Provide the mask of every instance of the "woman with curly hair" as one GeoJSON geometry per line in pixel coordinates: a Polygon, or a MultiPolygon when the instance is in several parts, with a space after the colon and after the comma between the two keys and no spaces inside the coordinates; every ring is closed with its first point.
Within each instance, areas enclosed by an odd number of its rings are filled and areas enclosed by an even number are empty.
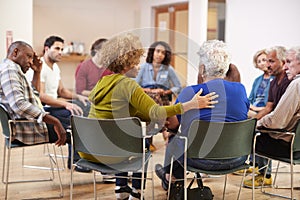
{"type": "MultiPolygon", "coordinates": [[[[102,118],[107,119],[127,117],[138,117],[143,121],[150,123],[154,122],[163,121],[169,116],[180,114],[192,109],[207,108],[213,108],[215,103],[218,102],[213,100],[218,97],[214,92],[204,96],[200,96],[201,92],[197,93],[191,101],[171,106],[160,106],[144,92],[142,88],[138,85],[136,81],[130,78],[125,76],[125,73],[134,68],[140,62],[140,58],[144,52],[141,42],[137,36],[128,33],[113,37],[103,44],[99,57],[98,64],[111,70],[114,74],[105,76],[99,80],[89,96],[89,99],[92,103],[89,115],[90,118],[102,118]]],[[[129,199],[140,199],[141,179],[132,179],[132,189],[127,184],[128,179],[120,178],[116,178],[116,186],[115,191],[117,199],[126,199],[129,195],[129,199]]],[[[141,173],[134,173],[132,177],[141,177],[141,173]]],[[[89,158],[89,155],[80,155],[84,158],[89,158]]],[[[121,173],[120,176],[127,176],[127,173],[121,173]]],[[[101,162],[101,160],[92,160],[95,162],[101,162]]]]}
{"type": "MultiPolygon", "coordinates": [[[[176,95],[176,96],[180,93],[181,89],[181,84],[178,78],[174,69],[170,64],[172,55],[172,52],[170,47],[166,42],[162,41],[156,41],[149,47],[146,59],[146,63],[142,64],[139,72],[136,78],[136,80],[139,84],[149,96],[155,100],[157,104],[164,105],[169,105],[172,100],[172,94],[176,95]]],[[[150,143],[150,150],[155,151],[156,149],[152,142],[152,137],[149,141],[150,143]]],[[[158,128],[158,130],[153,129],[154,133],[160,132],[158,128]]]]}

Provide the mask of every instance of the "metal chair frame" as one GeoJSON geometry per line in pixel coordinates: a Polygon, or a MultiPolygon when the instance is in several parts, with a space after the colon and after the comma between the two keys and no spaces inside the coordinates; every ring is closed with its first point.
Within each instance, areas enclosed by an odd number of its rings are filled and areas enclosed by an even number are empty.
{"type": "MultiPolygon", "coordinates": [[[[55,149],[53,144],[54,158],[54,159],[48,154],[50,164],[50,168],[46,167],[39,166],[25,165],[24,162],[24,149],[30,147],[36,146],[42,144],[26,145],[18,145],[12,144],[12,136],[14,135],[12,125],[18,122],[28,123],[32,123],[35,121],[33,120],[12,120],[8,114],[7,110],[3,104],[0,104],[1,121],[2,133],[4,137],[3,163],[2,174],[2,181],[5,185],[5,191],[4,198],[7,199],[8,193],[8,184],[15,183],[35,182],[52,181],[54,180],[54,170],[53,163],[58,169],[56,160],[57,160],[55,149]],[[34,179],[30,179],[24,180],[26,179],[19,180],[9,181],[9,176],[11,155],[11,151],[12,149],[16,149],[19,148],[23,148],[22,157],[22,165],[24,168],[39,169],[50,169],[51,171],[51,176],[48,178],[34,179]]],[[[63,197],[63,191],[61,178],[59,170],[57,170],[58,172],[58,176],[60,184],[60,191],[59,198],[63,197]]],[[[49,153],[49,148],[48,143],[43,143],[47,146],[47,150],[49,153]]]]}
{"type": "MultiPolygon", "coordinates": [[[[249,162],[250,156],[252,153],[253,142],[254,132],[255,134],[256,119],[247,119],[247,120],[235,122],[210,122],[199,120],[194,120],[191,125],[189,131],[188,137],[184,136],[177,136],[184,141],[184,162],[183,164],[185,172],[196,172],[209,174],[214,175],[225,175],[223,195],[223,200],[225,199],[225,195],[227,179],[227,174],[229,174],[242,169],[246,169],[250,167],[249,162]],[[240,157],[241,156],[248,156],[248,158],[244,164],[233,169],[229,170],[206,170],[198,169],[191,167],[187,165],[187,158],[216,159],[224,159],[240,157]],[[216,136],[215,132],[219,137],[211,148],[203,147],[207,138],[211,138],[216,136]],[[229,151],[221,150],[223,142],[227,138],[231,138],[226,140],[231,144],[226,143],[229,148],[230,147],[229,151]],[[192,142],[195,140],[196,142],[192,142]],[[243,144],[242,146],[239,144],[243,144]]],[[[187,200],[187,173],[184,173],[184,199],[187,200]]],[[[245,170],[244,175],[241,181],[238,194],[237,199],[239,199],[242,186],[246,172],[245,170]]],[[[173,160],[174,158],[172,157],[170,173],[170,177],[172,177],[173,160]]],[[[254,188],[252,188],[252,199],[255,199],[254,188]]],[[[171,185],[171,181],[169,181],[168,191],[170,191],[171,185]]],[[[168,200],[169,198],[169,192],[168,193],[168,200]]]]}
{"type": "MultiPolygon", "coordinates": [[[[72,165],[70,180],[70,199],[73,199],[73,171],[75,166],[77,165],[90,168],[93,172],[94,199],[97,199],[96,182],[96,172],[99,172],[107,174],[116,174],[122,172],[141,172],[143,176],[139,179],[145,180],[144,173],[147,171],[145,164],[150,162],[151,156],[152,158],[151,152],[146,150],[146,139],[150,137],[143,134],[143,130],[141,122],[138,118],[134,117],[111,119],[95,119],[78,116],[71,116],[71,139],[73,148],[72,157],[74,152],[75,151],[87,153],[91,155],[98,156],[100,155],[109,158],[122,157],[126,157],[129,159],[123,162],[109,165],[91,162],[83,158],[72,165]],[[114,135],[119,137],[110,138],[114,135]],[[132,160],[128,157],[135,157],[132,160]]],[[[151,170],[151,177],[146,179],[152,181],[152,197],[154,200],[154,187],[153,170],[151,170]]],[[[141,200],[144,196],[144,181],[141,181],[141,200]]],[[[113,176],[120,178],[128,178],[130,177],[113,176]]],[[[153,164],[151,161],[151,165],[153,169],[153,164]]]]}
{"type": "MultiPolygon", "coordinates": [[[[296,165],[300,164],[300,159],[294,159],[293,153],[296,151],[300,151],[300,123],[298,122],[295,132],[288,132],[285,130],[277,130],[279,129],[274,130],[270,129],[264,130],[260,130],[255,136],[254,141],[254,143],[256,143],[256,139],[262,134],[267,134],[267,132],[277,132],[284,133],[288,135],[292,136],[290,147],[290,156],[289,158],[285,158],[267,155],[262,152],[256,152],[255,145],[253,150],[255,155],[257,155],[268,159],[268,165],[270,161],[270,160],[274,160],[278,161],[277,168],[275,174],[274,180],[272,186],[272,188],[279,189],[290,189],[291,193],[290,197],[274,193],[268,192],[264,189],[264,185],[262,185],[261,190],[262,193],[273,196],[289,199],[294,199],[294,189],[299,190],[300,188],[300,187],[295,187],[294,184],[294,173],[298,173],[299,172],[294,172],[294,165],[296,165]],[[277,178],[278,171],[280,162],[286,163],[290,165],[290,169],[291,187],[280,187],[276,185],[275,185],[277,178]],[[265,132],[261,134],[261,131],[265,132]]],[[[254,156],[253,165],[255,165],[255,156],[254,156]]],[[[265,178],[267,169],[266,171],[265,169],[264,179],[265,178]]],[[[254,178],[253,180],[253,185],[254,183],[254,178]]]]}

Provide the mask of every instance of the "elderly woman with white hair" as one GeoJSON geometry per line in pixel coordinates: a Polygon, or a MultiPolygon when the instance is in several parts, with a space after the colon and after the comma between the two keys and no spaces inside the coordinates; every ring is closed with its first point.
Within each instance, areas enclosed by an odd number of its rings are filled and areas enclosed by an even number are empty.
{"type": "MultiPolygon", "coordinates": [[[[170,123],[168,126],[169,130],[176,133],[180,124],[181,126],[181,135],[187,136],[188,134],[189,128],[193,120],[200,119],[205,121],[224,122],[230,122],[239,121],[247,119],[247,113],[249,109],[249,103],[245,89],[241,83],[235,82],[231,82],[224,80],[224,78],[228,70],[230,62],[230,55],[224,42],[217,40],[211,40],[203,43],[198,53],[200,57],[200,68],[204,81],[202,84],[195,85],[184,88],[177,98],[176,103],[183,103],[190,100],[199,90],[203,89],[203,94],[207,94],[211,92],[219,93],[218,102],[213,109],[203,109],[191,110],[175,117],[168,118],[170,123]]],[[[162,185],[165,190],[167,189],[169,179],[171,156],[174,155],[178,160],[174,162],[173,173],[174,177],[178,179],[182,179],[184,174],[182,166],[183,158],[183,144],[181,140],[171,136],[166,149],[164,165],[165,167],[159,164],[156,165],[156,174],[162,181],[162,185]]],[[[232,159],[222,160],[222,162],[218,160],[198,159],[188,159],[188,165],[197,168],[209,170],[226,170],[242,164],[247,159],[245,156],[232,159]]]]}

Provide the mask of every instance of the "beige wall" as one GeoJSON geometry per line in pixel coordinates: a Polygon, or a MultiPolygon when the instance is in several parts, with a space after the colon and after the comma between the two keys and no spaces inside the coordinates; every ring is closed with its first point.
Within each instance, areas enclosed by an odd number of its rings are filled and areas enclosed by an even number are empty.
{"type": "MultiPolygon", "coordinates": [[[[83,42],[85,45],[86,53],[89,53],[90,45],[97,39],[101,37],[109,38],[110,37],[121,32],[126,31],[139,27],[139,12],[137,0],[126,0],[126,4],[121,0],[69,0],[33,0],[34,4],[33,11],[33,46],[38,53],[42,53],[44,39],[51,35],[58,35],[64,38],[66,44],[72,41],[83,42]]],[[[74,79],[75,69],[78,63],[78,60],[73,62],[63,62],[59,63],[62,73],[62,79],[65,86],[70,89],[74,88],[75,83],[74,79]]]]}
{"type": "Polygon", "coordinates": [[[25,41],[30,44],[32,44],[32,0],[0,0],[0,6],[1,10],[0,15],[0,55],[1,61],[6,55],[6,31],[13,31],[13,40],[21,40],[25,41]]]}

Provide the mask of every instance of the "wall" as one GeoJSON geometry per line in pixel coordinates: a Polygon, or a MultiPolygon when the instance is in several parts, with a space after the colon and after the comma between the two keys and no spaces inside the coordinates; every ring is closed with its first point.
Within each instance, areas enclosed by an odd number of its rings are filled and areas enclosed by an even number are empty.
{"type": "MultiPolygon", "coordinates": [[[[175,4],[186,2],[190,3],[189,4],[188,29],[188,61],[187,76],[185,81],[188,85],[197,83],[198,66],[199,60],[196,53],[199,48],[199,44],[206,40],[207,33],[206,29],[207,25],[207,16],[208,0],[153,0],[149,1],[143,0],[139,0],[140,4],[141,12],[141,27],[154,27],[154,13],[152,8],[156,6],[175,4]]],[[[143,42],[146,44],[151,42],[148,42],[154,39],[153,38],[149,37],[147,38],[143,38],[143,42]]]]}
{"type": "MultiPolygon", "coordinates": [[[[23,39],[29,43],[33,43],[35,49],[41,52],[44,39],[50,34],[58,34],[65,38],[67,42],[75,40],[79,40],[84,41],[88,50],[93,40],[99,37],[109,37],[117,33],[139,27],[146,29],[154,25],[152,7],[155,6],[174,3],[187,2],[187,0],[126,0],[126,4],[121,0],[91,0],[87,1],[81,0],[66,0],[62,1],[58,0],[8,0],[0,0],[0,7],[2,8],[0,14],[0,55],[2,59],[6,56],[5,43],[5,36],[6,30],[13,30],[14,39],[23,39]]],[[[259,49],[276,45],[282,45],[289,47],[296,45],[300,45],[300,31],[297,21],[300,17],[298,10],[300,4],[300,0],[253,0],[249,1],[231,0],[226,0],[226,40],[232,52],[233,58],[233,62],[239,67],[242,77],[242,81],[245,85],[248,92],[251,88],[254,78],[262,72],[252,67],[252,55],[259,49]]],[[[201,16],[205,15],[205,7],[198,7],[206,0],[188,0],[190,7],[189,20],[189,38],[199,45],[203,42],[205,35],[202,27],[205,26],[205,20],[201,16]]],[[[188,75],[189,84],[193,84],[196,80],[196,70],[192,70],[188,75]]],[[[192,52],[197,48],[197,44],[191,51],[189,59],[193,63],[197,63],[198,59],[192,52]]],[[[73,81],[72,70],[64,72],[73,81]]],[[[64,67],[63,71],[70,68],[64,67]]]]}
{"type": "MultiPolygon", "coordinates": [[[[121,32],[130,30],[138,27],[140,22],[139,11],[137,0],[126,0],[126,4],[118,0],[87,0],[89,1],[83,0],[33,0],[34,4],[33,13],[33,29],[34,47],[37,52],[42,53],[44,39],[53,34],[58,35],[65,39],[65,43],[68,43],[72,41],[84,42],[85,44],[86,53],[89,53],[90,45],[97,39],[101,37],[109,38],[110,37],[121,32]]],[[[65,87],[72,89],[75,85],[74,74],[78,61],[72,62],[63,62],[59,63],[62,73],[62,79],[65,87]]]]}
{"type": "Polygon", "coordinates": [[[226,40],[232,51],[234,63],[239,67],[241,74],[242,81],[245,85],[249,94],[250,92],[254,78],[262,73],[259,70],[254,68],[252,62],[252,57],[257,50],[270,47],[276,45],[282,45],[288,48],[296,45],[300,45],[300,31],[298,19],[300,19],[300,14],[299,10],[300,4],[300,0],[253,0],[249,1],[233,0],[227,0],[226,21],[226,40]]]}
{"type": "Polygon", "coordinates": [[[32,4],[32,0],[21,0],[23,1],[17,0],[0,0],[0,6],[1,10],[0,15],[0,57],[1,61],[6,55],[6,31],[13,31],[13,40],[22,40],[32,45],[32,4]]]}

